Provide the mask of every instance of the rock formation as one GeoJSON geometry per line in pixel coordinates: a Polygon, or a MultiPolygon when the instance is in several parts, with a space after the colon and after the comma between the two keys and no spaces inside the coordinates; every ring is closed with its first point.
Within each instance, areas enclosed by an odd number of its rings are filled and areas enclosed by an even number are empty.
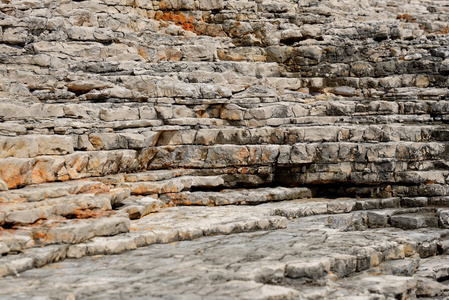
{"type": "MultiPolygon", "coordinates": [[[[217,289],[204,294],[213,297],[235,297],[219,292],[234,288],[240,298],[301,297],[309,299],[353,296],[381,298],[449,297],[449,286],[440,283],[449,279],[449,166],[448,129],[449,93],[449,1],[405,0],[396,1],[368,0],[161,0],[0,0],[0,256],[0,278],[68,258],[117,253],[152,244],[194,239],[211,235],[278,229],[268,233],[267,243],[295,229],[300,237],[316,232],[309,242],[279,238],[290,245],[283,258],[258,259],[265,269],[250,264],[239,266],[249,272],[210,281],[217,289]],[[347,292],[333,295],[330,290],[337,287],[347,292]],[[246,295],[244,289],[256,290],[246,295]]],[[[247,249],[253,249],[257,243],[250,238],[247,249]]],[[[5,282],[18,283],[17,279],[3,278],[0,283],[5,282]]]]}

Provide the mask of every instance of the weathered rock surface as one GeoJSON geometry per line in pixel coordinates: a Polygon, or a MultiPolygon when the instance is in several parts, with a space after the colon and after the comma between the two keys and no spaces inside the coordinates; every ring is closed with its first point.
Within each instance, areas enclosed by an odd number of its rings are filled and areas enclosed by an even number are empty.
{"type": "Polygon", "coordinates": [[[449,233],[448,229],[426,228],[410,231],[391,227],[368,229],[365,209],[356,211],[356,207],[374,200],[337,200],[342,203],[354,202],[353,213],[342,213],[330,200],[318,199],[314,201],[300,200],[263,204],[257,206],[187,207],[166,208],[156,214],[132,222],[130,233],[118,235],[112,238],[96,238],[88,242],[59,249],[49,245],[45,250],[37,249],[9,262],[8,267],[19,271],[25,269],[25,264],[39,263],[51,257],[55,261],[66,257],[80,257],[89,252],[95,256],[64,261],[39,269],[27,271],[17,276],[7,277],[0,281],[0,296],[7,296],[13,299],[46,296],[64,299],[68,297],[100,299],[106,297],[118,300],[124,294],[130,293],[131,297],[205,299],[228,298],[251,299],[271,299],[275,298],[296,299],[348,299],[355,296],[364,299],[414,299],[418,297],[438,297],[432,299],[443,299],[449,296],[449,287],[444,283],[449,273],[446,255],[441,255],[437,248],[447,241],[449,233]],[[323,213],[289,220],[278,216],[305,205],[327,206],[323,213]],[[152,243],[168,243],[164,245],[154,245],[115,256],[104,256],[101,254],[116,253],[152,243]],[[357,226],[347,226],[349,222],[336,224],[329,221],[337,216],[344,219],[358,220],[357,226]],[[430,249],[431,243],[436,246],[431,256],[421,248],[430,249]],[[188,241],[181,241],[208,235],[215,235],[188,241]],[[237,232],[260,230],[252,233],[237,232]]]}
{"type": "Polygon", "coordinates": [[[65,268],[57,275],[48,276],[49,269],[27,271],[24,279],[2,278],[0,295],[28,299],[34,289],[42,297],[118,298],[117,285],[126,278],[127,291],[141,290],[135,297],[238,298],[290,298],[403,299],[448,297],[446,260],[448,254],[449,204],[448,118],[449,104],[449,1],[259,0],[231,1],[225,0],[173,1],[126,0],[42,1],[1,0],[0,9],[0,278],[69,258],[80,258],[79,262],[58,263],[65,268]],[[95,273],[92,263],[107,264],[108,259],[92,255],[117,254],[150,244],[149,248],[120,254],[119,264],[111,263],[111,272],[95,273]],[[62,277],[61,286],[48,287],[52,276],[62,277]],[[216,252],[216,256],[191,252],[195,248],[216,252]],[[138,261],[142,254],[152,258],[145,267],[138,261]],[[104,289],[98,287],[99,277],[104,278],[104,289]],[[212,237],[252,231],[262,232],[212,237]],[[154,245],[181,241],[176,245],[154,245]]]}

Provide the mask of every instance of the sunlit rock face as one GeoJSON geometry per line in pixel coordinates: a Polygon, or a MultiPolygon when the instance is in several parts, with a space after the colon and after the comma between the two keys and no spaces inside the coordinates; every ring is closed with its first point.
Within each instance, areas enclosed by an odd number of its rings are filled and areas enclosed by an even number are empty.
{"type": "MultiPolygon", "coordinates": [[[[335,280],[351,275],[366,283],[352,287],[355,281],[341,282],[340,288],[351,286],[343,296],[351,296],[351,290],[386,297],[445,297],[448,290],[437,284],[448,279],[432,260],[425,269],[419,270],[419,259],[448,254],[449,204],[448,116],[449,108],[449,1],[258,0],[254,1],[200,0],[88,0],[82,1],[0,0],[0,256],[0,276],[7,276],[63,259],[102,254],[113,254],[156,243],[189,240],[204,236],[262,230],[284,230],[292,218],[313,218],[307,221],[338,236],[349,230],[354,236],[343,251],[332,243],[328,254],[304,255],[279,267],[274,257],[269,264],[280,268],[247,277],[227,277],[231,283],[216,282],[217,290],[234,289],[242,298],[297,297],[304,292],[297,286],[310,283],[328,287],[323,278],[335,280]],[[360,238],[373,231],[381,241],[387,235],[393,244],[377,248],[360,238]],[[363,277],[362,270],[388,277],[363,277]],[[241,278],[254,282],[245,287],[241,278]],[[363,285],[380,287],[364,291],[363,285]],[[308,278],[306,282],[296,283],[297,278],[308,278]],[[259,292],[243,294],[248,288],[259,292]],[[403,280],[396,275],[411,277],[403,280]]],[[[304,244],[304,252],[313,253],[312,244],[304,244]]],[[[233,297],[225,293],[210,292],[215,297],[233,297]]],[[[338,297],[324,292],[315,297],[338,297]]]]}

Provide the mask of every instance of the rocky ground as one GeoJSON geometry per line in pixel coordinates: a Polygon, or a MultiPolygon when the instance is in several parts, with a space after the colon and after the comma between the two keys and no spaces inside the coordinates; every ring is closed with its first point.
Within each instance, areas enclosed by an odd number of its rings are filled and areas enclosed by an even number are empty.
{"type": "Polygon", "coordinates": [[[305,298],[406,299],[447,297],[449,208],[448,114],[449,110],[449,1],[313,0],[194,0],[0,0],[0,278],[0,294],[5,298],[74,298],[131,297],[141,297],[270,298],[305,298]],[[61,286],[49,284],[57,278],[61,286]]]}
{"type": "MultiPolygon", "coordinates": [[[[152,235],[165,239],[165,244],[155,244],[122,254],[107,256],[102,252],[90,257],[67,260],[4,278],[0,282],[0,297],[11,299],[146,299],[151,298],[174,299],[413,299],[417,297],[427,299],[447,299],[449,295],[449,230],[423,224],[425,214],[429,224],[437,219],[428,207],[398,208],[398,199],[378,199],[362,200],[342,199],[334,200],[316,199],[312,201],[298,200],[242,207],[238,206],[200,208],[190,207],[171,208],[141,219],[135,224],[137,237],[142,226],[148,226],[152,235]],[[211,235],[190,241],[180,241],[183,232],[211,235]]],[[[128,239],[125,245],[129,245],[130,235],[106,239],[115,246],[128,239]]]]}

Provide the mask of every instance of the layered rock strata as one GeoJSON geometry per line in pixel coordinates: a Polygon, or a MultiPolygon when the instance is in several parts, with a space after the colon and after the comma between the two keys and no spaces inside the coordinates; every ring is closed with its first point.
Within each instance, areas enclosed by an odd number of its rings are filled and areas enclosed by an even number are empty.
{"type": "MultiPolygon", "coordinates": [[[[299,205],[297,215],[366,211],[358,225],[365,228],[390,227],[413,231],[419,228],[449,228],[448,202],[447,117],[449,106],[449,1],[317,1],[137,0],[35,1],[1,0],[0,8],[0,254],[4,255],[0,277],[69,257],[118,252],[150,244],[189,239],[212,234],[283,228],[288,216],[265,212],[247,220],[230,210],[217,210],[216,222],[194,227],[169,225],[164,216],[191,214],[188,208],[165,208],[172,206],[216,206],[249,204],[321,197],[351,197],[351,207],[339,207],[339,201],[330,201],[324,210],[314,199],[305,213],[299,205]],[[372,204],[395,199],[391,205],[372,204]]],[[[432,255],[448,253],[443,243],[432,255]]]]}

